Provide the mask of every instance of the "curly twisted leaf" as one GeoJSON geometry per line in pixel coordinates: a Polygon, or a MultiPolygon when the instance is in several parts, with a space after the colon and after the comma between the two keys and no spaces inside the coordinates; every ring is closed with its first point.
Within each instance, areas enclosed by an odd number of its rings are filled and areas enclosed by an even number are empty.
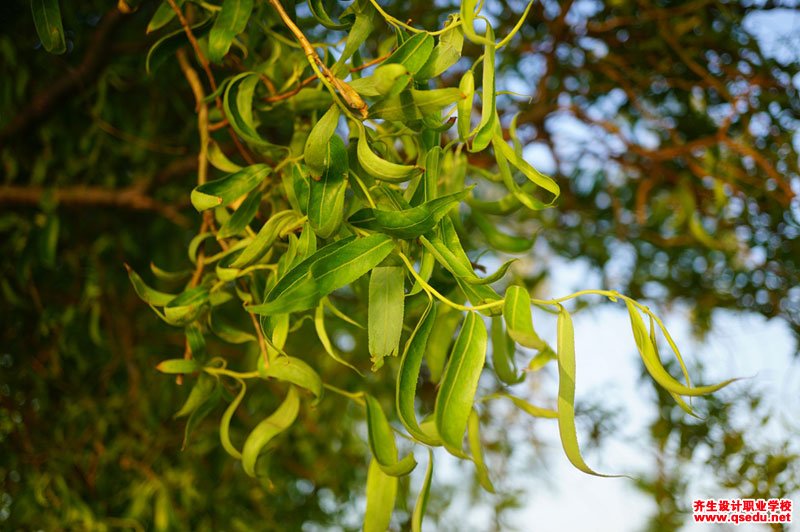
{"type": "Polygon", "coordinates": [[[429,448],[428,452],[429,458],[428,464],[422,486],[418,495],[412,515],[411,526],[412,532],[422,532],[422,524],[426,510],[429,497],[431,483],[434,463],[433,452],[429,448]]]}
{"type": "Polygon", "coordinates": [[[390,425],[378,401],[368,393],[365,397],[367,413],[367,422],[369,445],[374,458],[384,473],[396,477],[408,475],[416,466],[416,462],[412,453],[398,460],[395,439],[390,425]]]}
{"type": "Polygon", "coordinates": [[[242,450],[242,465],[245,472],[251,477],[255,477],[255,468],[258,457],[264,447],[276,436],[287,429],[295,420],[299,411],[300,402],[298,393],[294,386],[290,386],[287,396],[275,412],[258,424],[247,437],[242,450]]]}
{"type": "Polygon", "coordinates": [[[461,52],[463,47],[464,34],[459,24],[444,33],[439,37],[439,41],[433,50],[425,64],[420,68],[415,77],[420,80],[430,79],[438,77],[448,69],[457,63],[461,56],[461,52]]]}
{"type": "MultiPolygon", "coordinates": [[[[163,1],[156,10],[147,26],[146,31],[148,34],[161,28],[170,22],[175,16],[175,12],[167,1],[163,1]]],[[[175,5],[180,8],[186,0],[175,0],[175,5]]]]}
{"type": "Polygon", "coordinates": [[[273,378],[294,384],[311,392],[315,398],[314,404],[318,403],[323,393],[323,388],[322,381],[318,373],[308,364],[304,361],[298,358],[289,356],[277,357],[270,362],[269,366],[265,368],[263,362],[263,357],[260,358],[259,371],[259,375],[263,378],[273,378]]]}
{"type": "Polygon", "coordinates": [[[244,380],[236,379],[240,386],[240,391],[224,412],[220,422],[220,440],[223,447],[229,455],[238,460],[242,458],[242,454],[237,450],[231,441],[230,436],[230,422],[236,410],[246,394],[246,384],[244,380]]]}
{"type": "Polygon", "coordinates": [[[217,235],[218,239],[230,238],[244,232],[257,213],[262,199],[262,192],[259,190],[254,190],[249,193],[247,197],[226,222],[221,225],[217,235]]]}
{"type": "Polygon", "coordinates": [[[289,210],[285,210],[272,215],[259,231],[254,239],[246,246],[242,252],[231,264],[231,268],[243,268],[257,261],[273,244],[283,230],[287,227],[297,222],[299,216],[295,211],[289,210]]]}
{"type": "Polygon", "coordinates": [[[408,180],[421,170],[419,167],[411,165],[404,165],[385,160],[372,151],[368,143],[366,130],[362,128],[358,139],[357,148],[357,155],[359,163],[363,169],[367,174],[376,179],[389,182],[401,183],[408,180]]]}
{"type": "Polygon", "coordinates": [[[480,421],[477,412],[473,409],[469,415],[468,426],[468,442],[473,461],[475,465],[477,475],[479,482],[484,489],[492,494],[496,492],[489,476],[488,469],[485,463],[480,438],[480,421]]]}
{"type": "Polygon", "coordinates": [[[515,348],[513,340],[503,328],[503,321],[501,317],[496,316],[492,318],[491,329],[492,351],[492,362],[495,373],[502,382],[509,385],[517,384],[524,379],[524,375],[518,374],[514,359],[515,348]]]}
{"type": "Polygon", "coordinates": [[[462,455],[462,443],[470,413],[472,409],[480,375],[485,361],[487,342],[487,331],[481,319],[475,312],[469,312],[464,322],[454,345],[442,379],[440,390],[436,399],[434,413],[436,427],[443,442],[450,452],[458,456],[462,455]]]}
{"type": "MultiPolygon", "coordinates": [[[[185,30],[181,28],[168,34],[157,41],[149,50],[146,58],[145,67],[147,75],[151,75],[183,46],[187,44],[187,39],[185,30]]],[[[192,32],[195,38],[199,39],[206,35],[211,29],[212,18],[208,18],[191,26],[192,32]]]]}

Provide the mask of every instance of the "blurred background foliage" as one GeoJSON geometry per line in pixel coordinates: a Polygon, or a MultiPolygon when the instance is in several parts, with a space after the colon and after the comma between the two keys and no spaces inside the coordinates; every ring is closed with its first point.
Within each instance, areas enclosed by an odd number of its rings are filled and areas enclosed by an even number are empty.
{"type": "MultiPolygon", "coordinates": [[[[154,318],[132,291],[123,264],[146,272],[150,261],[170,271],[186,268],[185,250],[199,217],[188,206],[188,194],[196,180],[196,135],[192,94],[174,60],[151,76],[145,75],[144,60],[150,46],[169,28],[148,36],[144,31],[159,1],[129,2],[133,14],[96,0],[61,5],[68,53],[56,57],[41,50],[27,0],[0,3],[0,340],[0,529],[171,529],[292,530],[328,526],[357,527],[367,454],[362,426],[340,412],[343,403],[325,401],[290,430],[291,446],[279,446],[269,456],[269,481],[246,479],[219,446],[215,423],[199,424],[184,452],[182,423],[171,418],[187,391],[152,369],[159,360],[183,352],[183,337],[154,318]]],[[[800,177],[798,173],[798,39],[766,52],[745,24],[754,16],[798,7],[791,2],[586,0],[558,2],[536,2],[520,32],[502,52],[500,87],[517,94],[501,95],[504,126],[517,110],[519,135],[564,188],[560,205],[533,218],[521,213],[505,221],[540,234],[535,252],[583,260],[602,273],[607,287],[662,305],[680,302],[692,308],[697,333],[708,331],[715,308],[750,311],[786,321],[800,336],[800,177]]],[[[703,454],[720,484],[744,497],[777,497],[798,489],[799,467],[788,443],[765,443],[751,436],[753,428],[770,421],[757,396],[706,400],[706,421],[687,420],[658,389],[661,419],[653,423],[650,435],[659,451],[658,474],[639,483],[659,504],[649,528],[670,531],[684,522],[688,498],[682,471],[703,454]]],[[[454,8],[450,1],[386,3],[391,14],[425,28],[437,28],[454,8]]],[[[493,0],[485,6],[499,36],[508,33],[525,4],[512,0],[493,0]]],[[[583,410],[593,439],[600,441],[613,427],[613,416],[590,405],[583,410]]],[[[506,493],[495,501],[496,527],[504,530],[503,511],[524,502],[524,493],[506,493]]],[[[342,323],[332,335],[358,353],[367,338],[342,323]]],[[[435,522],[447,506],[449,485],[440,484],[427,512],[435,522]]],[[[486,430],[495,461],[507,450],[501,432],[486,430]]],[[[240,50],[217,69],[221,76],[241,71],[240,50]]],[[[390,396],[393,380],[371,376],[368,386],[390,396]]],[[[548,274],[536,260],[524,274],[545,285],[548,274]]],[[[308,344],[292,346],[303,352],[321,350],[309,325],[308,344]]],[[[222,344],[212,347],[234,358],[254,355],[222,344]]],[[[252,409],[272,400],[265,392],[248,397],[252,409]]],[[[318,25],[308,36],[324,42],[328,32],[318,25]]],[[[345,313],[363,317],[366,309],[344,304],[345,313]]],[[[477,167],[492,164],[479,153],[470,160],[477,167]]],[[[341,384],[353,375],[331,366],[341,384]]],[[[433,401],[433,390],[421,390],[423,401],[433,401]]],[[[481,51],[466,46],[464,55],[475,58],[481,51]]],[[[307,18],[307,8],[297,5],[298,18],[307,18]]]]}

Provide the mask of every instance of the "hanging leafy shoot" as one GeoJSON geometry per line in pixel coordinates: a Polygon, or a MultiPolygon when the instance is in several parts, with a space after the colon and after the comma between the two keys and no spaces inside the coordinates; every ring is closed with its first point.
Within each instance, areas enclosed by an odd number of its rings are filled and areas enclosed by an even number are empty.
{"type": "MultiPolygon", "coordinates": [[[[400,480],[416,467],[414,447],[427,446],[430,457],[411,520],[411,529],[420,531],[434,473],[432,447],[442,447],[454,456],[474,463],[479,483],[489,492],[494,490],[480,435],[481,403],[502,397],[530,416],[556,420],[565,455],[577,469],[595,475],[580,453],[575,404],[578,370],[572,317],[562,303],[583,295],[599,295],[625,304],[631,318],[633,338],[648,374],[691,414],[684,397],[709,394],[730,383],[694,387],[669,333],[647,307],[617,292],[590,289],[553,300],[532,299],[529,285],[506,282],[513,260],[484,275],[472,256],[470,227],[476,227],[494,255],[529,253],[535,239],[500,219],[525,206],[529,213],[557,206],[561,186],[525,160],[514,120],[506,131],[498,97],[503,80],[496,76],[496,56],[520,28],[530,4],[512,32],[499,38],[475,1],[465,1],[440,30],[428,31],[398,21],[372,0],[356,0],[337,17],[320,0],[309,0],[310,18],[302,22],[348,33],[343,47],[311,42],[279,0],[260,4],[247,0],[226,0],[219,6],[193,2],[189,20],[182,1],[159,6],[146,30],[155,31],[172,23],[176,14],[182,25],[152,44],[145,67],[152,76],[177,56],[196,96],[202,169],[189,200],[204,219],[187,252],[195,270],[171,274],[153,267],[158,278],[184,284],[176,293],[157,291],[129,267],[133,289],[161,320],[186,332],[186,350],[158,363],[157,371],[196,380],[178,416],[188,418],[185,437],[222,401],[228,403],[218,423],[221,445],[248,475],[268,480],[271,465],[266,458],[275,447],[291,445],[283,434],[314,426],[296,421],[325,401],[353,405],[366,422],[369,458],[364,529],[385,531],[391,522],[400,480]],[[479,385],[484,374],[493,374],[501,389],[524,381],[529,374],[555,361],[559,393],[553,404],[538,407],[504,391],[484,393],[479,385]],[[210,76],[212,64],[239,64],[242,71],[218,82],[209,76],[212,92],[206,94],[184,52],[189,48],[210,76]],[[334,319],[366,335],[367,349],[348,351],[327,334],[334,319]],[[532,308],[557,313],[557,349],[551,348],[534,325],[532,308]],[[682,383],[668,372],[657,352],[657,333],[663,334],[684,371],[682,383]],[[368,370],[396,380],[395,401],[368,393],[368,370]],[[251,40],[275,53],[271,59],[229,57],[251,40]],[[216,351],[220,342],[256,349],[258,356],[233,358],[216,351]],[[481,50],[469,69],[457,69],[465,38],[481,50]],[[255,411],[246,399],[257,390],[273,397],[271,409],[255,411]],[[311,321],[320,352],[297,351],[295,341],[312,330],[311,321]],[[496,173],[473,165],[470,153],[485,152],[495,160],[496,173]],[[421,381],[438,383],[432,403],[417,401],[421,381]],[[524,372],[517,368],[518,346],[537,351],[524,372]],[[356,300],[367,311],[351,316],[340,311],[338,305],[356,300]],[[237,152],[223,153],[224,134],[232,138],[237,152]],[[210,127],[208,108],[214,104],[219,127],[210,127]],[[480,119],[472,123],[476,95],[480,100],[480,119]],[[496,195],[503,188],[499,201],[481,200],[489,190],[496,195]],[[209,179],[206,161],[221,172],[209,179]],[[361,389],[345,391],[359,381],[361,389]],[[379,45],[390,35],[391,46],[379,45]]],[[[64,36],[56,0],[33,0],[33,16],[43,47],[55,53],[64,52],[64,36]]]]}

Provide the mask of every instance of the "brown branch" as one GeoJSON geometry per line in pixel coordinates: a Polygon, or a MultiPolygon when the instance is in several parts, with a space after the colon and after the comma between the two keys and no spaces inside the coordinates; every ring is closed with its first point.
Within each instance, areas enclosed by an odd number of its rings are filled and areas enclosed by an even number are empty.
{"type": "Polygon", "coordinates": [[[24,134],[41,124],[62,103],[83,89],[99,76],[105,66],[113,56],[109,42],[114,35],[118,25],[125,20],[125,16],[115,7],[106,13],[89,42],[84,57],[78,66],[66,72],[33,97],[28,105],[15,115],[11,121],[0,130],[0,145],[4,145],[10,139],[16,136],[24,134]]]}
{"type": "Polygon", "coordinates": [[[53,189],[37,186],[11,186],[5,185],[0,187],[0,205],[20,206],[25,205],[37,205],[45,193],[52,193],[58,204],[71,207],[105,207],[120,208],[138,211],[149,211],[156,212],[177,225],[185,227],[189,225],[187,218],[181,214],[176,207],[161,202],[143,193],[140,187],[136,185],[118,189],[80,185],[53,189]]]}

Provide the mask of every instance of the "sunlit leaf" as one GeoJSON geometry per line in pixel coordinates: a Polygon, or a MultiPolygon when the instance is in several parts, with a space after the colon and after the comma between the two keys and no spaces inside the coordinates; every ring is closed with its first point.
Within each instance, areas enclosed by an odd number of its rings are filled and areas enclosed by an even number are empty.
{"type": "Polygon", "coordinates": [[[208,42],[208,58],[213,62],[220,62],[227,53],[236,35],[244,31],[251,14],[253,6],[253,0],[223,0],[222,9],[217,15],[213,25],[210,31],[208,42]]]}
{"type": "Polygon", "coordinates": [[[378,266],[373,269],[370,275],[368,307],[368,345],[373,364],[373,371],[383,366],[383,357],[397,355],[403,325],[404,303],[404,269],[400,266],[378,266]]]}
{"type": "Polygon", "coordinates": [[[324,144],[323,171],[320,180],[310,179],[309,199],[307,213],[312,227],[320,238],[328,238],[337,232],[342,222],[344,211],[345,194],[347,187],[348,159],[346,150],[343,141],[337,136],[333,136],[324,144]]]}
{"type": "Polygon", "coordinates": [[[156,367],[157,370],[163,373],[170,374],[177,374],[192,373],[199,370],[200,366],[196,360],[190,359],[170,359],[160,362],[156,367]]]}
{"type": "Polygon", "coordinates": [[[195,188],[191,194],[191,201],[196,210],[201,211],[216,207],[223,207],[246,194],[262,183],[271,172],[271,168],[263,164],[256,164],[244,168],[240,171],[229,175],[223,178],[206,183],[195,188]]]}
{"type": "Polygon", "coordinates": [[[412,452],[398,461],[395,439],[390,425],[379,402],[373,397],[367,394],[365,398],[367,413],[367,423],[369,446],[374,458],[385,474],[397,477],[409,474],[417,466],[412,452]]]}
{"type": "Polygon", "coordinates": [[[298,393],[294,386],[290,386],[286,397],[278,409],[265,419],[260,422],[251,432],[245,441],[242,451],[242,465],[245,472],[251,476],[256,477],[255,467],[259,455],[267,444],[276,436],[287,429],[295,420],[299,411],[300,402],[298,393]]]}
{"type": "Polygon", "coordinates": [[[468,442],[471,455],[476,468],[476,472],[479,483],[485,490],[491,493],[496,492],[489,476],[488,469],[485,463],[480,438],[480,421],[477,412],[473,409],[469,415],[468,426],[468,442]]]}
{"type": "Polygon", "coordinates": [[[544,349],[545,343],[540,339],[533,326],[530,297],[527,291],[522,287],[516,285],[512,285],[506,290],[503,312],[509,336],[516,342],[523,346],[535,349],[544,349]]]}
{"type": "Polygon", "coordinates": [[[366,508],[363,526],[363,532],[384,532],[388,530],[397,495],[398,483],[398,478],[387,474],[381,468],[376,459],[370,461],[367,477],[366,490],[366,508]]]}

